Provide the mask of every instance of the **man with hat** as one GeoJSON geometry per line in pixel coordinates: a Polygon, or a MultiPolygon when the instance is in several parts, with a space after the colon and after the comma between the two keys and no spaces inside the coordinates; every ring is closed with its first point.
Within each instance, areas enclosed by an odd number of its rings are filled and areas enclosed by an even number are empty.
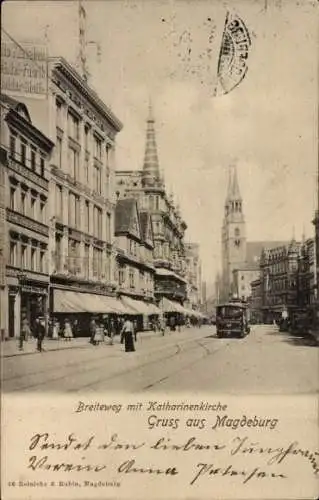
{"type": "Polygon", "coordinates": [[[43,340],[45,336],[45,320],[43,316],[40,316],[36,318],[34,332],[35,336],[37,339],[37,350],[41,353],[43,349],[42,346],[43,340]]]}

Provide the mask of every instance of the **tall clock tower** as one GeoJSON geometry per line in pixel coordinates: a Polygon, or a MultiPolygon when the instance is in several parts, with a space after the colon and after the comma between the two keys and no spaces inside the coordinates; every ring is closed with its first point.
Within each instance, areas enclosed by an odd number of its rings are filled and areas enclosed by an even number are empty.
{"type": "Polygon", "coordinates": [[[230,166],[228,188],[224,209],[225,209],[222,231],[222,300],[228,300],[234,291],[233,286],[233,270],[241,267],[245,264],[246,258],[246,229],[245,220],[243,212],[243,202],[240,192],[236,166],[230,166]]]}

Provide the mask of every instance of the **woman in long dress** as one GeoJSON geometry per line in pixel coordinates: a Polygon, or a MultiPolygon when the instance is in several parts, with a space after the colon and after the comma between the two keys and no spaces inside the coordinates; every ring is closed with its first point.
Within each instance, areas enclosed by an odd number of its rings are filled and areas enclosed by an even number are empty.
{"type": "Polygon", "coordinates": [[[125,352],[134,352],[135,350],[133,335],[134,335],[134,329],[132,321],[129,320],[129,318],[126,318],[122,330],[124,337],[125,348],[125,352]]]}
{"type": "Polygon", "coordinates": [[[73,335],[70,321],[67,319],[65,320],[64,333],[64,337],[66,341],[71,341],[71,340],[73,337],[73,335]]]}
{"type": "Polygon", "coordinates": [[[58,321],[54,321],[52,336],[53,341],[54,340],[58,340],[59,339],[60,325],[58,321]]]}

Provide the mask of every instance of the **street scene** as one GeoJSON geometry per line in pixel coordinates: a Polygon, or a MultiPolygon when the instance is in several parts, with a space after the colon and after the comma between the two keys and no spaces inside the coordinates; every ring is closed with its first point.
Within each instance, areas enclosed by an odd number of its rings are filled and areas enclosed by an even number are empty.
{"type": "Polygon", "coordinates": [[[32,344],[24,354],[7,353],[4,362],[3,391],[30,393],[38,393],[44,390],[58,393],[62,383],[65,393],[87,393],[121,391],[132,393],[179,391],[186,392],[210,392],[253,395],[260,394],[315,394],[318,390],[318,374],[317,370],[318,352],[313,341],[279,332],[276,326],[257,325],[245,339],[217,339],[215,326],[185,329],[179,332],[167,332],[164,337],[154,334],[146,334],[136,339],[137,350],[128,357],[119,339],[116,338],[113,345],[109,345],[107,341],[98,346],[89,346],[86,339],[75,339],[72,348],[48,340],[45,344],[45,355],[36,353],[32,344]]]}
{"type": "Polygon", "coordinates": [[[204,391],[242,394],[311,394],[318,391],[319,293],[319,187],[316,101],[317,95],[315,16],[298,4],[260,0],[235,12],[214,1],[212,9],[203,2],[148,2],[49,2],[40,11],[34,2],[5,2],[1,32],[1,52],[0,289],[1,309],[0,322],[3,389],[7,392],[204,391]],[[301,24],[295,26],[296,13],[301,24]]]}

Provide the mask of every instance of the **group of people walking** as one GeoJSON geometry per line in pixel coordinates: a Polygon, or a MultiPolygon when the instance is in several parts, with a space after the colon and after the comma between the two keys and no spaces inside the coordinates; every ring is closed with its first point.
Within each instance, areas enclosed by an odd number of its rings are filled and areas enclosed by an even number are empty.
{"type": "Polygon", "coordinates": [[[37,340],[36,349],[41,353],[43,349],[42,345],[46,330],[45,327],[45,318],[41,316],[37,317],[31,329],[26,315],[23,315],[21,323],[20,333],[19,340],[19,349],[23,351],[24,342],[30,339],[34,338],[37,340]]]}

